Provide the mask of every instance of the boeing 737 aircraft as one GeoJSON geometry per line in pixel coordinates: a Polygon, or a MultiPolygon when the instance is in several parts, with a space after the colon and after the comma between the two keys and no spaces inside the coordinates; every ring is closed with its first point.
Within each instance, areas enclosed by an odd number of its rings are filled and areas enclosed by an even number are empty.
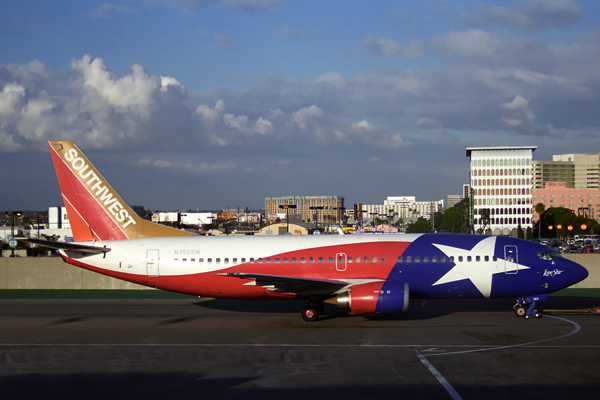
{"type": "MultiPolygon", "coordinates": [[[[536,301],[544,300],[547,294],[570,286],[586,278],[588,273],[585,268],[562,257],[552,249],[530,241],[494,236],[440,234],[265,236],[204,237],[149,222],[137,216],[101,175],[72,141],[49,142],[50,151],[76,243],[53,243],[68,264],[134,283],[170,291],[206,297],[236,299],[308,299],[308,304],[301,313],[306,321],[315,321],[323,311],[323,302],[336,304],[356,315],[405,311],[410,297],[435,298],[516,298],[515,311],[520,316],[535,316],[534,307],[536,301]]],[[[35,243],[50,245],[45,241],[30,239],[35,243]]]]}

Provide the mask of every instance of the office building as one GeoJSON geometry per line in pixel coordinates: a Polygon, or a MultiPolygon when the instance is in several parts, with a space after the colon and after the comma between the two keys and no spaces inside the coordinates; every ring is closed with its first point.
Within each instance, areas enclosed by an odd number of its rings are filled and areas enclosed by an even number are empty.
{"type": "Polygon", "coordinates": [[[532,153],[538,148],[534,146],[502,146],[500,147],[472,147],[466,149],[466,154],[470,159],[470,185],[473,190],[473,216],[474,232],[491,233],[497,235],[514,235],[519,226],[524,230],[532,225],[532,153]]]}

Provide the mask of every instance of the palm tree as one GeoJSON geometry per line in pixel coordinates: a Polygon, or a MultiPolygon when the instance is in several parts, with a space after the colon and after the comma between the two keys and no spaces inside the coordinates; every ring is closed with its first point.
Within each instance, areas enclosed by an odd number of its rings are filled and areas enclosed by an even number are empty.
{"type": "Polygon", "coordinates": [[[542,215],[543,215],[545,211],[545,207],[544,203],[541,202],[535,205],[535,211],[538,215],[539,216],[538,221],[538,238],[541,242],[541,233],[542,215]]]}

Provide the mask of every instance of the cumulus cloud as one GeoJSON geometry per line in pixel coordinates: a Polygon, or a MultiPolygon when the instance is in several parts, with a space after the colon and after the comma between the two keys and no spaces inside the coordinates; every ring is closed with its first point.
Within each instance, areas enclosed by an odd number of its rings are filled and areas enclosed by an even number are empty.
{"type": "Polygon", "coordinates": [[[224,103],[222,99],[219,99],[216,103],[214,108],[211,108],[204,105],[199,105],[196,109],[196,114],[199,115],[202,120],[209,121],[214,121],[220,117],[224,110],[224,103]]]}
{"type": "Polygon", "coordinates": [[[366,120],[363,120],[359,122],[352,123],[352,128],[355,129],[360,129],[368,131],[372,131],[376,128],[373,125],[366,120]]]}
{"type": "Polygon", "coordinates": [[[323,116],[324,114],[323,110],[315,105],[311,105],[313,106],[303,108],[294,113],[293,114],[293,118],[291,124],[303,130],[307,128],[308,123],[317,119],[323,116]]]}
{"type": "MultiPolygon", "coordinates": [[[[72,139],[85,146],[110,147],[120,141],[141,142],[149,139],[162,140],[160,128],[167,124],[179,128],[191,121],[191,114],[183,103],[187,98],[187,92],[177,79],[171,77],[149,75],[141,65],[132,65],[132,73],[119,78],[107,68],[102,59],[86,56],[71,61],[71,79],[66,82],[60,80],[41,63],[35,62],[25,66],[0,67],[3,76],[8,77],[0,82],[0,134],[3,138],[0,151],[41,145],[47,140],[72,139]]],[[[169,141],[173,142],[190,131],[182,130],[169,141]]]]}
{"type": "Polygon", "coordinates": [[[530,109],[529,105],[530,101],[519,94],[512,101],[501,105],[501,109],[506,110],[506,114],[502,116],[502,122],[517,132],[521,133],[546,136],[557,136],[561,131],[557,129],[551,124],[536,124],[536,117],[534,111],[530,109]]]}

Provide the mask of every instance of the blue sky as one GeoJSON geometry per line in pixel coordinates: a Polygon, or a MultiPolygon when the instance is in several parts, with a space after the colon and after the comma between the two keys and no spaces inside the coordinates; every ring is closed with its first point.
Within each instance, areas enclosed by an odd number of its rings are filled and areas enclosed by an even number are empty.
{"type": "Polygon", "coordinates": [[[21,1],[0,4],[0,172],[4,180],[0,209],[41,209],[61,203],[46,144],[48,140],[73,139],[128,202],[152,209],[215,209],[225,207],[263,208],[265,197],[295,195],[344,195],[348,205],[380,203],[388,195],[416,195],[419,200],[437,200],[459,192],[469,176],[465,147],[504,145],[538,145],[533,159],[550,159],[552,154],[600,152],[598,103],[600,78],[600,9],[596,1],[550,0],[472,1],[179,0],[75,1],[21,1]]]}

